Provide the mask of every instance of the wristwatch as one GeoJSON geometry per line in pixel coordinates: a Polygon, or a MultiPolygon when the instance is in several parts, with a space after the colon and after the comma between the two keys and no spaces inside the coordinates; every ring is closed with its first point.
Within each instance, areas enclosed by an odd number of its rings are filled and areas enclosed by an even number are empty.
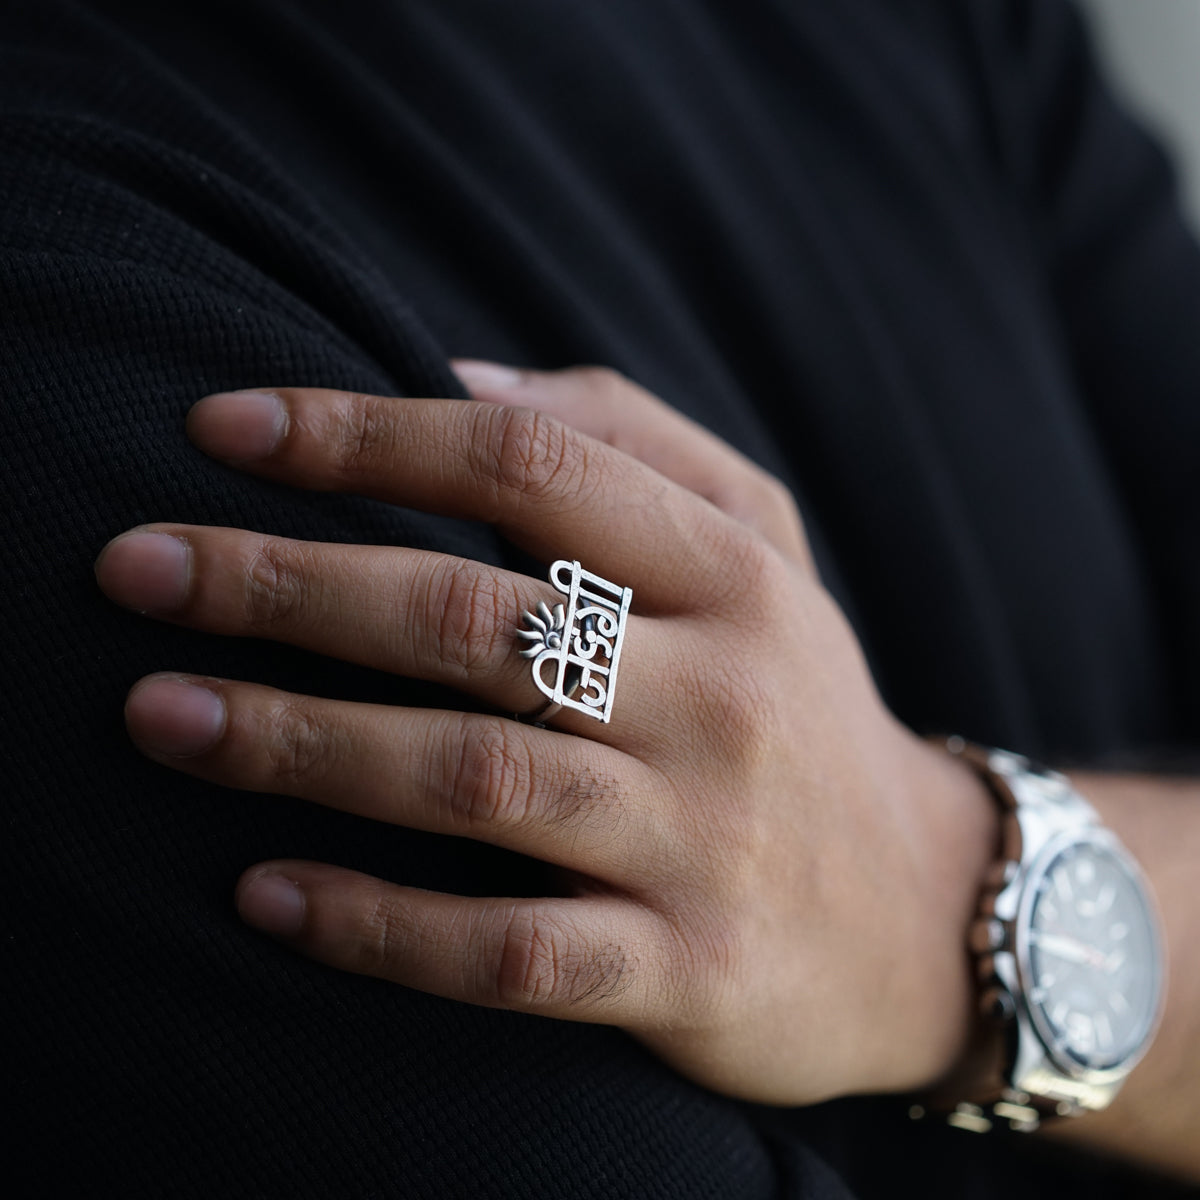
{"type": "Polygon", "coordinates": [[[1158,1024],[1165,988],[1164,948],[1157,909],[1148,883],[1133,857],[1064,776],[1010,752],[979,747],[954,736],[945,745],[977,770],[1001,807],[1005,846],[987,881],[970,937],[985,1018],[1000,1027],[999,1045],[967,1094],[946,1116],[952,1124],[982,1132],[999,1120],[1020,1131],[1033,1130],[1047,1117],[1076,1115],[1105,1108],[1148,1048],[1158,1024]]]}

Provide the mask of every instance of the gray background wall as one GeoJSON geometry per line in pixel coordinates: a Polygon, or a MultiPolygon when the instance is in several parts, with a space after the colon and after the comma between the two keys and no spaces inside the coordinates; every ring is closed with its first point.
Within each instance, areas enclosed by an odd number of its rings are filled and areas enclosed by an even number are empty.
{"type": "Polygon", "coordinates": [[[1127,100],[1162,137],[1175,155],[1195,229],[1200,230],[1200,0],[1080,0],[1083,8],[1089,12],[1102,52],[1127,100]]]}

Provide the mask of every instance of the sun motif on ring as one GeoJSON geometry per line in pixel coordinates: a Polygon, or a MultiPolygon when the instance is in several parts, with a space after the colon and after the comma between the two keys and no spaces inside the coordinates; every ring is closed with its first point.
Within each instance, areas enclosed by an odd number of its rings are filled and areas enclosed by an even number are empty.
{"type": "Polygon", "coordinates": [[[525,610],[522,614],[523,619],[530,629],[517,629],[517,636],[531,642],[530,646],[519,651],[522,657],[533,658],[549,649],[557,650],[562,648],[565,625],[565,607],[561,604],[556,605],[552,612],[546,602],[538,601],[536,614],[525,610]]]}

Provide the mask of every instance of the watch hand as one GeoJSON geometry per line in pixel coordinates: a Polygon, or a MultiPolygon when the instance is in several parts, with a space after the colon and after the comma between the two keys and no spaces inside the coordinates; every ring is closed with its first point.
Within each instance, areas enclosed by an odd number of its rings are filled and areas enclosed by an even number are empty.
{"type": "Polygon", "coordinates": [[[1085,965],[1107,968],[1108,959],[1093,948],[1072,938],[1052,933],[1034,933],[1031,939],[1040,949],[1068,961],[1085,965]]]}

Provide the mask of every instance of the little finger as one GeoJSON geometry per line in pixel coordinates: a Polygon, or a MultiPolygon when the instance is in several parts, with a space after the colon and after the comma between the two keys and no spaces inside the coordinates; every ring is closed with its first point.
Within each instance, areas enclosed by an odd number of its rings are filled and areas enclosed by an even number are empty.
{"type": "Polygon", "coordinates": [[[243,919],[315,959],[339,969],[376,977],[458,1001],[570,1020],[635,1026],[648,1022],[659,1010],[666,990],[654,967],[662,935],[658,918],[631,901],[611,896],[553,900],[467,898],[396,885],[337,866],[285,859],[250,868],[238,883],[236,902],[243,919]]]}

